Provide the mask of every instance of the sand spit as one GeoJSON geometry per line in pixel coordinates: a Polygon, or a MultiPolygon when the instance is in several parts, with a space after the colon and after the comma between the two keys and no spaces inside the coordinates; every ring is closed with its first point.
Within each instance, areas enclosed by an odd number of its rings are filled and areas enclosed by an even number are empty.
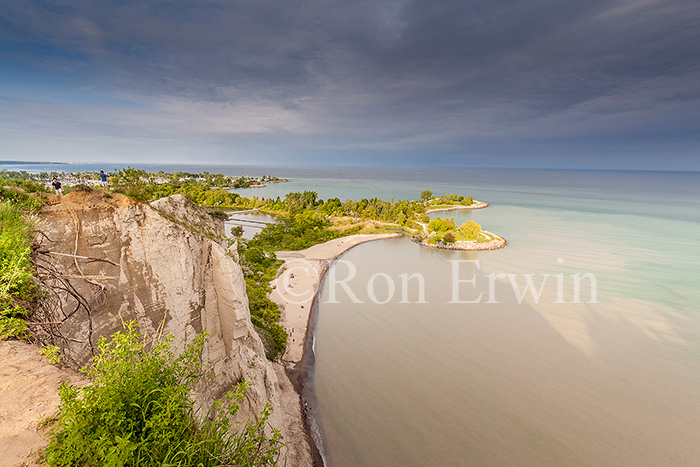
{"type": "Polygon", "coordinates": [[[457,205],[441,208],[429,209],[425,211],[425,214],[430,214],[430,213],[447,211],[458,210],[472,210],[485,208],[489,206],[487,202],[476,201],[470,205],[457,205]]]}
{"type": "Polygon", "coordinates": [[[273,282],[273,291],[270,297],[282,309],[281,323],[288,332],[287,348],[282,358],[286,362],[295,364],[301,361],[303,354],[305,338],[313,301],[324,274],[332,260],[338,257],[351,248],[362,243],[376,240],[399,237],[401,233],[388,234],[353,235],[337,239],[299,251],[283,251],[277,252],[278,259],[284,260],[284,272],[273,282]]]}

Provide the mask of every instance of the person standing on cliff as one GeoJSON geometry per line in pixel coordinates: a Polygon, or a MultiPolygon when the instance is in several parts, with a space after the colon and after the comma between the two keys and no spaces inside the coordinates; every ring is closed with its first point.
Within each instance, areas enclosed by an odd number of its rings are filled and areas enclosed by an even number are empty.
{"type": "Polygon", "coordinates": [[[108,186],[107,179],[107,175],[103,172],[105,171],[100,171],[101,186],[106,187],[108,186]]]}
{"type": "Polygon", "coordinates": [[[56,179],[58,178],[53,178],[52,186],[54,187],[56,195],[60,196],[64,195],[63,194],[62,184],[56,179]]]}

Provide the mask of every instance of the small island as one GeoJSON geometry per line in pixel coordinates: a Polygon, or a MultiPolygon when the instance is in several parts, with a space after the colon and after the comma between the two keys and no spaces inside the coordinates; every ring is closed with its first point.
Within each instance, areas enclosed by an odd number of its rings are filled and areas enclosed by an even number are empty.
{"type": "Polygon", "coordinates": [[[430,221],[427,225],[423,224],[423,232],[412,237],[412,240],[422,245],[436,248],[456,250],[490,250],[499,249],[505,247],[507,243],[505,239],[490,232],[483,230],[479,224],[473,220],[469,220],[458,226],[455,223],[453,218],[449,219],[443,219],[439,217],[430,221]]]}
{"type": "MultiPolygon", "coordinates": [[[[423,215],[418,223],[421,227],[420,233],[412,236],[412,240],[422,245],[436,248],[456,250],[493,250],[503,248],[507,245],[506,239],[482,229],[478,223],[472,220],[467,221],[457,227],[453,218],[447,219],[438,218],[428,221],[428,215],[423,215]]],[[[436,198],[430,190],[424,190],[421,194],[421,199],[426,205],[425,214],[444,211],[480,209],[488,207],[488,203],[474,200],[472,196],[467,197],[451,194],[436,198]]]]}
{"type": "Polygon", "coordinates": [[[436,212],[458,210],[469,210],[480,209],[488,207],[488,203],[480,201],[475,201],[472,196],[466,197],[459,195],[449,194],[451,195],[444,195],[438,198],[433,198],[433,193],[429,190],[424,190],[421,194],[421,199],[425,202],[427,202],[427,208],[425,212],[427,214],[436,212]]]}

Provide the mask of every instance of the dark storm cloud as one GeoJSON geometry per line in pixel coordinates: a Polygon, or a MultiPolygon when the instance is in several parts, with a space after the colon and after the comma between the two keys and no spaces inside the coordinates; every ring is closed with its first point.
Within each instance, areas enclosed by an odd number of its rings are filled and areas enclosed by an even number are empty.
{"type": "MultiPolygon", "coordinates": [[[[262,125],[268,131],[315,135],[301,146],[335,149],[394,151],[423,147],[454,154],[498,148],[512,152],[520,143],[559,144],[565,139],[584,148],[589,143],[603,144],[613,138],[635,142],[636,146],[651,135],[661,140],[693,139],[700,129],[700,5],[697,1],[639,1],[605,0],[578,2],[543,0],[535,1],[467,1],[445,2],[403,1],[363,2],[300,1],[100,2],[11,2],[0,15],[1,57],[41,68],[77,85],[99,89],[139,102],[142,95],[152,99],[178,99],[214,105],[243,103],[286,114],[262,125]]],[[[223,110],[213,112],[221,127],[242,122],[239,118],[225,119],[223,110]]]]}

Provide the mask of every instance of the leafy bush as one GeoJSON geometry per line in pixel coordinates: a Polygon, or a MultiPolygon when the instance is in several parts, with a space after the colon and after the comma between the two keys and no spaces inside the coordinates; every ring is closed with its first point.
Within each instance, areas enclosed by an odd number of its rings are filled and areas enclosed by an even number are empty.
{"type": "Polygon", "coordinates": [[[59,348],[54,345],[48,345],[40,348],[40,353],[45,356],[48,360],[50,364],[54,365],[58,365],[61,363],[62,359],[59,348]]]}
{"type": "Polygon", "coordinates": [[[154,181],[152,175],[143,170],[128,167],[120,170],[114,175],[111,176],[111,182],[115,191],[142,201],[149,201],[154,199],[154,191],[158,188],[154,181]]]}
{"type": "Polygon", "coordinates": [[[460,233],[469,239],[477,239],[478,235],[481,230],[481,226],[476,222],[472,220],[470,220],[463,223],[459,228],[460,233]]]}
{"type": "Polygon", "coordinates": [[[24,210],[31,211],[36,211],[40,208],[42,203],[37,197],[29,194],[39,192],[39,188],[36,187],[34,182],[21,180],[0,180],[0,200],[12,202],[16,206],[24,210]]]}
{"type": "Polygon", "coordinates": [[[32,281],[33,277],[33,271],[31,263],[31,248],[29,236],[31,227],[27,222],[20,207],[14,203],[0,200],[0,340],[11,338],[20,338],[26,336],[27,332],[25,321],[28,310],[35,298],[35,287],[32,281]]]}
{"type": "Polygon", "coordinates": [[[206,372],[201,356],[205,335],[201,335],[178,356],[172,349],[172,335],[157,340],[148,352],[144,336],[139,336],[135,322],[125,324],[125,331],[114,334],[109,342],[103,337],[98,344],[99,352],[90,369],[84,371],[92,381],[91,385],[81,388],[63,384],[59,392],[61,400],[57,425],[50,431],[51,441],[43,455],[48,466],[205,466],[238,465],[245,466],[274,465],[281,444],[281,435],[275,430],[269,439],[263,431],[272,409],[266,405],[256,420],[249,420],[244,423],[234,423],[230,420],[238,411],[240,402],[245,396],[246,383],[240,384],[206,414],[197,414],[191,393],[206,372]]]}
{"type": "Polygon", "coordinates": [[[428,227],[429,231],[441,232],[445,232],[449,230],[454,229],[456,226],[452,219],[444,219],[438,217],[438,218],[434,219],[429,222],[428,227]]]}

